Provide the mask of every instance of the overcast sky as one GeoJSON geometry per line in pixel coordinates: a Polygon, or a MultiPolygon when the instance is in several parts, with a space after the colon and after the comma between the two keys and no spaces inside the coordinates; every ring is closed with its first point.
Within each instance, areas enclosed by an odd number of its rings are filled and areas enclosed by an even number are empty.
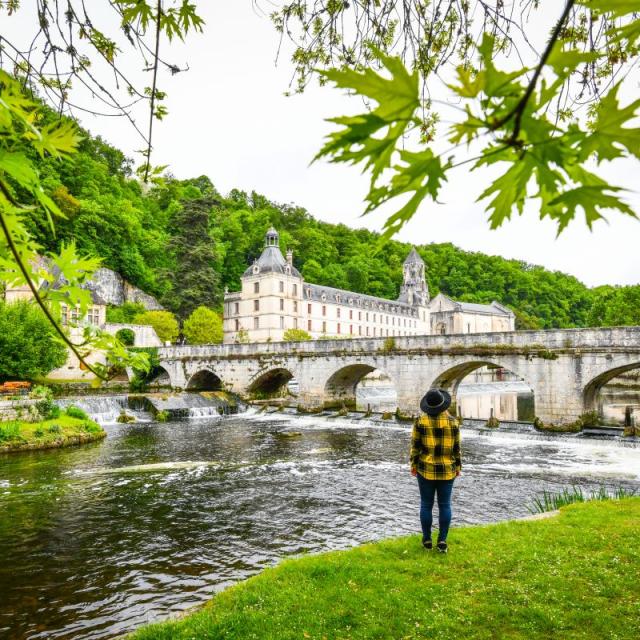
{"type": "MultiPolygon", "coordinates": [[[[198,2],[207,23],[204,34],[190,38],[187,50],[178,49],[168,57],[179,65],[187,61],[191,70],[172,78],[162,77],[158,86],[168,92],[169,117],[155,128],[153,164],[168,164],[172,173],[181,179],[206,174],[223,194],[234,188],[256,191],[277,202],[295,203],[308,209],[313,216],[326,221],[381,230],[384,214],[361,217],[368,182],[358,169],[321,162],[309,165],[331,127],[323,119],[353,111],[360,106],[335,89],[311,87],[301,96],[285,97],[292,70],[286,55],[275,65],[278,38],[268,18],[253,11],[251,0],[198,2]]],[[[483,189],[482,178],[462,170],[453,176],[441,197],[443,204],[424,203],[415,219],[399,234],[398,239],[412,243],[451,242],[464,249],[518,259],[573,274],[589,285],[610,284],[637,284],[640,280],[640,222],[612,213],[608,223],[597,223],[592,234],[584,224],[575,224],[556,239],[555,224],[540,221],[533,209],[496,231],[489,230],[483,205],[474,200],[483,189]]],[[[123,120],[87,118],[82,123],[130,155],[141,146],[123,120]]],[[[632,189],[625,198],[635,211],[640,211],[640,167],[638,162],[624,161],[606,170],[616,184],[632,189]]]]}

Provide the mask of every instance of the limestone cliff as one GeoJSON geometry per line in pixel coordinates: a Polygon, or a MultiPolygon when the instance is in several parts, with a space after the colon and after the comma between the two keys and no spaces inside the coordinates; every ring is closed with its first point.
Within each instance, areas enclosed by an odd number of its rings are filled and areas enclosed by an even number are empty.
{"type": "Polygon", "coordinates": [[[93,292],[107,304],[114,305],[121,305],[126,302],[142,303],[147,310],[162,310],[163,308],[155,298],[127,282],[119,273],[106,268],[100,268],[94,274],[91,280],[88,284],[88,288],[93,292]]]}

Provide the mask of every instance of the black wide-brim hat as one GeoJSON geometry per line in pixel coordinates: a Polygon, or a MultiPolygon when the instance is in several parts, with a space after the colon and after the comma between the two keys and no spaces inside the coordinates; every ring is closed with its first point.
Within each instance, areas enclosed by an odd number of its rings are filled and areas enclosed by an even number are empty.
{"type": "Polygon", "coordinates": [[[430,389],[425,395],[420,402],[420,409],[428,415],[434,417],[448,409],[451,404],[451,395],[445,389],[430,389]]]}

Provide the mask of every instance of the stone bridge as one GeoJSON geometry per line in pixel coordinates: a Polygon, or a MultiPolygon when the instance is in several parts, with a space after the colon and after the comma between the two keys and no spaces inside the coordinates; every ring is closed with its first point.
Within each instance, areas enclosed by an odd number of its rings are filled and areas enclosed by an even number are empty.
{"type": "Polygon", "coordinates": [[[535,398],[535,413],[543,421],[557,424],[571,422],[587,411],[596,410],[596,400],[599,389],[615,376],[640,366],[640,327],[618,327],[612,328],[558,330],[456,335],[440,335],[366,339],[325,340],[303,342],[167,347],[159,348],[160,366],[157,373],[168,376],[172,387],[186,389],[222,388],[244,395],[275,392],[293,377],[299,384],[298,403],[309,408],[330,404],[354,404],[356,386],[365,375],[377,369],[387,374],[395,385],[399,408],[404,412],[417,414],[420,398],[430,387],[439,386],[449,389],[454,397],[461,380],[474,370],[486,365],[502,367],[514,373],[532,388],[535,398]]]}

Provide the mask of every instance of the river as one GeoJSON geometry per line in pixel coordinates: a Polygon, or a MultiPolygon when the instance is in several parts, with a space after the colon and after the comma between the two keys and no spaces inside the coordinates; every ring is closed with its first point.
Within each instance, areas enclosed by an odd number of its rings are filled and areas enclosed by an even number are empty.
{"type": "MultiPolygon", "coordinates": [[[[0,456],[0,637],[10,639],[111,638],[150,621],[161,619],[207,601],[214,592],[253,574],[287,556],[347,548],[360,543],[419,531],[417,482],[408,473],[407,462],[410,427],[359,420],[250,413],[240,415],[132,425],[107,424],[108,437],[101,443],[75,448],[0,456]]],[[[489,432],[465,428],[463,432],[463,476],[457,481],[454,496],[454,525],[489,522],[526,515],[528,506],[543,489],[559,490],[568,485],[640,488],[640,448],[629,443],[523,433],[489,432]]],[[[455,528],[449,538],[455,555],[455,528]]]]}

